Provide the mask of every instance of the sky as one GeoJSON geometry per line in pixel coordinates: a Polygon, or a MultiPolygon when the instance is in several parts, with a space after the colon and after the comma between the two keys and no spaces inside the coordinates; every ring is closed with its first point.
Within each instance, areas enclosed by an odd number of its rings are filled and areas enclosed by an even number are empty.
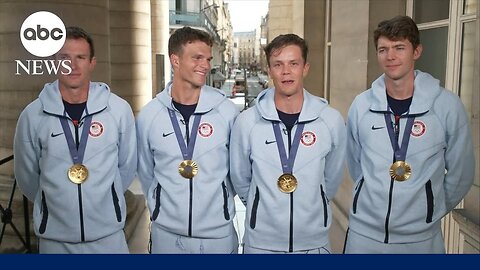
{"type": "Polygon", "coordinates": [[[261,17],[266,15],[268,11],[268,6],[269,0],[224,0],[224,2],[229,4],[229,10],[230,12],[233,30],[235,32],[241,32],[252,31],[260,25],[261,17]]]}

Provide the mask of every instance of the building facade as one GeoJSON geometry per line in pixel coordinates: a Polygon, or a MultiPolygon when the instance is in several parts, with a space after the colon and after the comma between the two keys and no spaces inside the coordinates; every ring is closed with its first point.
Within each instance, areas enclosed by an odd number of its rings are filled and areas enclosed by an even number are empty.
{"type": "Polygon", "coordinates": [[[260,29],[260,53],[259,58],[260,68],[263,74],[267,74],[267,63],[265,55],[263,50],[267,44],[268,38],[268,14],[265,14],[267,15],[261,18],[260,29]]]}
{"type": "Polygon", "coordinates": [[[251,31],[243,32],[234,32],[233,37],[236,44],[236,49],[238,53],[237,56],[239,58],[235,58],[235,64],[237,68],[244,69],[250,69],[251,65],[256,62],[258,55],[256,55],[256,47],[257,39],[256,30],[251,31]]]}

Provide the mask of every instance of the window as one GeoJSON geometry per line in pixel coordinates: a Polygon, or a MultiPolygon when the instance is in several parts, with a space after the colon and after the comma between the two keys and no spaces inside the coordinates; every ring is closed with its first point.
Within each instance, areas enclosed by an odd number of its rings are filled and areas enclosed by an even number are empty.
{"type": "Polygon", "coordinates": [[[421,57],[416,61],[415,68],[429,73],[436,78],[440,80],[440,84],[445,87],[445,76],[447,60],[447,53],[448,27],[440,27],[438,28],[428,29],[420,31],[420,39],[423,46],[423,51],[421,57]]]}
{"type": "Polygon", "coordinates": [[[478,2],[478,0],[466,0],[464,4],[463,14],[474,14],[476,11],[477,6],[478,2]]]}
{"type": "MultiPolygon", "coordinates": [[[[467,78],[465,72],[474,74],[467,69],[473,69],[473,62],[468,64],[474,59],[473,54],[475,23],[468,25],[469,22],[475,22],[478,0],[407,0],[407,15],[412,15],[418,25],[420,31],[421,41],[424,47],[423,54],[416,64],[416,68],[420,69],[429,73],[441,80],[442,86],[460,95],[460,90],[465,86],[467,78]],[[471,47],[470,52],[467,48],[471,47]]],[[[470,77],[470,84],[474,77],[470,77]]],[[[472,99],[470,94],[470,98],[464,97],[466,99],[472,99]]],[[[463,90],[464,94],[468,90],[463,90]]]]}
{"type": "Polygon", "coordinates": [[[474,63],[475,41],[475,21],[471,22],[466,22],[463,26],[461,54],[460,74],[459,87],[459,94],[466,108],[467,112],[472,111],[472,100],[474,88],[473,81],[474,83],[474,63]]]}
{"type": "Polygon", "coordinates": [[[414,1],[414,14],[413,18],[415,22],[419,23],[423,23],[447,19],[449,18],[449,12],[450,0],[421,0],[419,1],[414,1]]]}

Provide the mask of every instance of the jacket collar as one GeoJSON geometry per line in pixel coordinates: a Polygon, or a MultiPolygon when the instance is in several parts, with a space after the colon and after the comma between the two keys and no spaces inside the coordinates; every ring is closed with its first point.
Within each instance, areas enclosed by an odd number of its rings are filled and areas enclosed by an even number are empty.
{"type": "MultiPolygon", "coordinates": [[[[304,89],[303,91],[304,97],[302,108],[299,117],[298,122],[308,122],[313,121],[320,117],[322,111],[327,107],[328,103],[325,99],[312,95],[308,91],[304,89]]],[[[265,119],[271,121],[280,121],[274,100],[274,88],[269,88],[264,90],[258,95],[256,108],[260,115],[265,119]]]]}
{"type": "MultiPolygon", "coordinates": [[[[411,106],[410,104],[409,114],[422,114],[430,110],[436,97],[440,94],[441,90],[439,81],[430,75],[430,74],[415,70],[414,91],[411,106]]],[[[383,112],[391,112],[388,106],[385,82],[385,74],[383,74],[372,83],[372,92],[373,100],[370,107],[370,111],[383,112]]]]}
{"type": "MultiPolygon", "coordinates": [[[[39,98],[42,104],[44,112],[55,115],[63,116],[65,111],[64,105],[62,99],[59,89],[58,80],[54,81],[55,82],[45,84],[44,88],[39,95],[39,98]]],[[[99,112],[103,110],[107,107],[110,94],[110,89],[107,84],[99,82],[90,82],[89,86],[89,90],[86,108],[89,114],[94,114],[99,112]]]]}
{"type": "MultiPolygon", "coordinates": [[[[210,111],[217,106],[227,98],[224,92],[218,89],[205,85],[201,87],[199,100],[194,113],[197,114],[202,114],[206,113],[210,111]]],[[[157,94],[156,99],[162,104],[166,107],[173,110],[177,110],[173,105],[171,94],[172,88],[172,82],[169,82],[163,91],[157,94]]]]}

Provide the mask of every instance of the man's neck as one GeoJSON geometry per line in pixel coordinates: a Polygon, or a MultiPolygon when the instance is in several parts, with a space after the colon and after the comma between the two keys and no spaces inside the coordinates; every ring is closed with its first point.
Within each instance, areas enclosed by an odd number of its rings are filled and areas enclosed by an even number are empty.
{"type": "Polygon", "coordinates": [[[289,114],[293,114],[298,113],[301,111],[303,104],[304,97],[303,95],[303,91],[300,91],[300,92],[294,95],[290,96],[282,95],[275,93],[274,98],[276,108],[282,112],[289,114]]]}
{"type": "Polygon", "coordinates": [[[189,83],[183,82],[178,82],[174,81],[172,84],[171,88],[171,95],[173,100],[178,103],[185,105],[190,105],[197,104],[199,99],[201,87],[194,87],[189,83]]]}
{"type": "Polygon", "coordinates": [[[71,104],[78,104],[86,102],[88,98],[88,88],[68,88],[60,87],[60,91],[62,98],[62,99],[71,104]]]}
{"type": "Polygon", "coordinates": [[[414,75],[412,72],[411,76],[397,80],[393,80],[386,78],[385,79],[385,83],[387,94],[391,97],[398,100],[403,100],[409,98],[413,96],[414,88],[414,75]]]}

